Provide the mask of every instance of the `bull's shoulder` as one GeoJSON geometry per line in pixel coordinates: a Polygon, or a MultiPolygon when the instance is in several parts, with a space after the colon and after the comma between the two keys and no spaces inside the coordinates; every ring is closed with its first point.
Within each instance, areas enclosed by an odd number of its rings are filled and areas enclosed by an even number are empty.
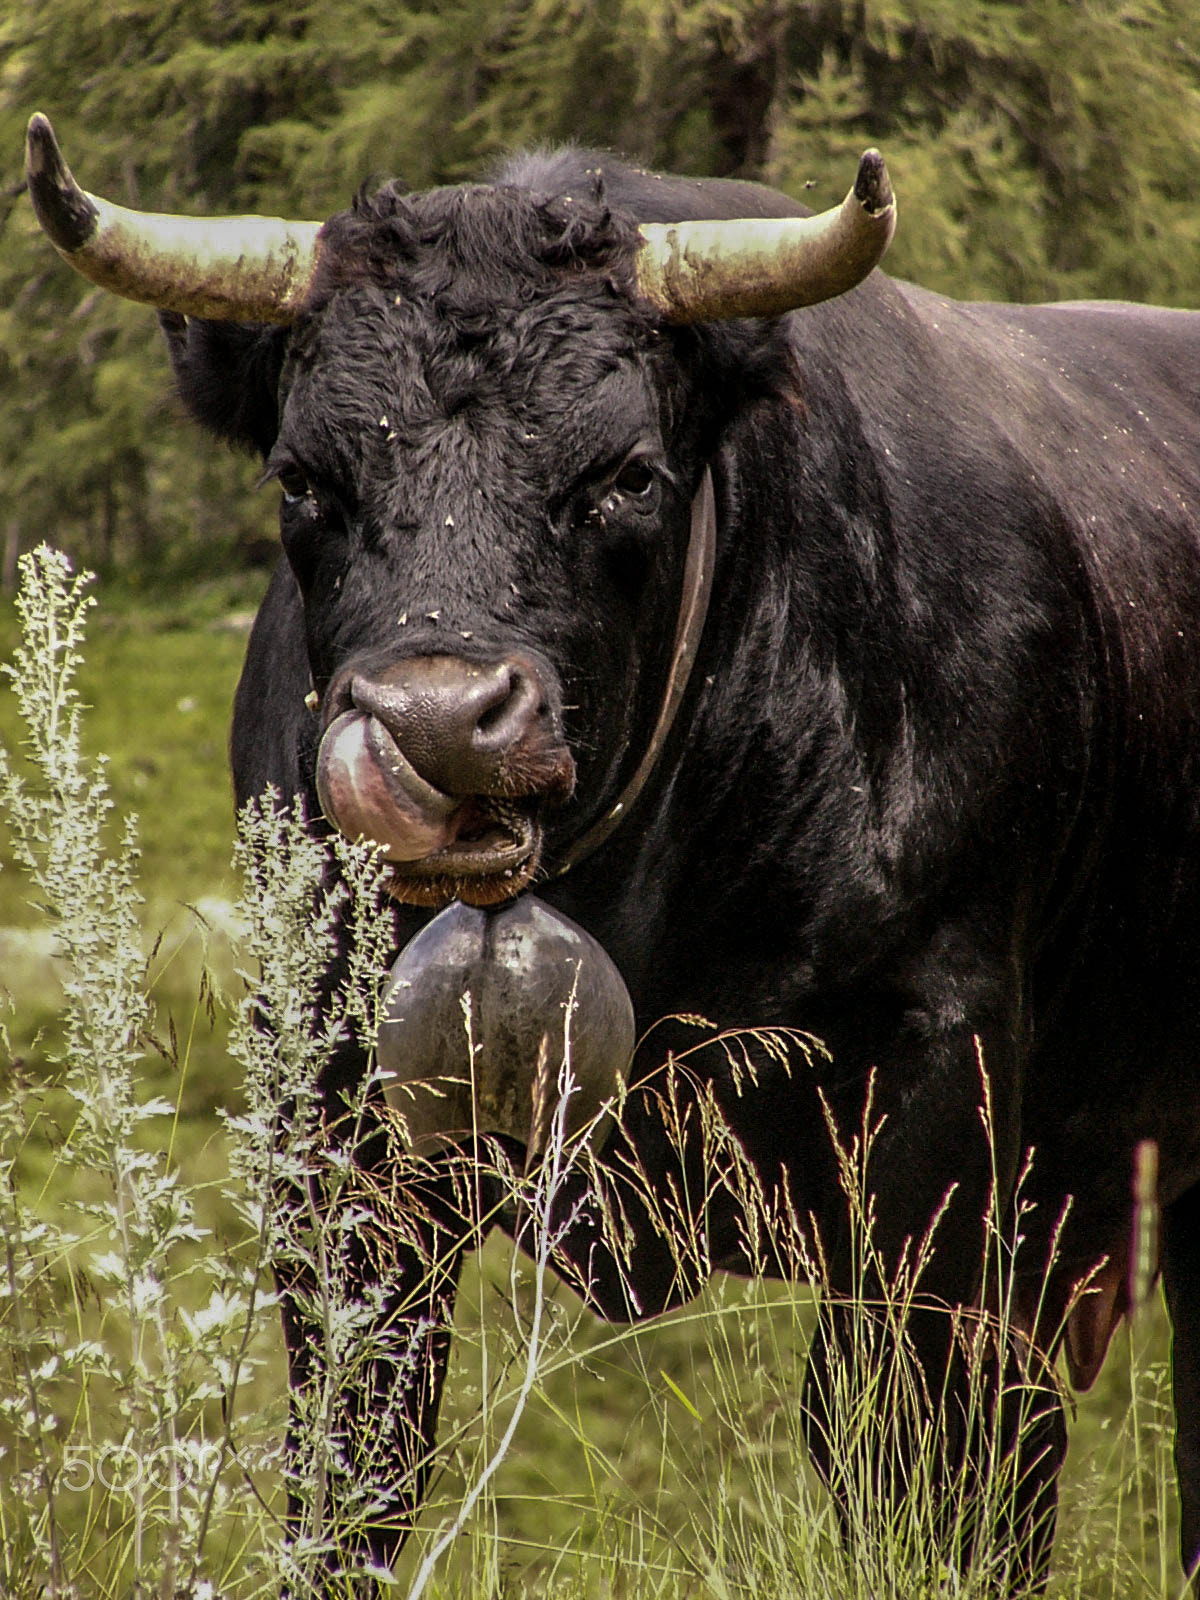
{"type": "Polygon", "coordinates": [[[1200,312],[1102,302],[1031,305],[958,301],[877,273],[853,295],[790,318],[793,344],[802,370],[836,369],[838,384],[898,458],[934,454],[942,464],[959,456],[982,458],[968,467],[989,477],[1002,466],[1000,447],[1019,485],[1031,478],[1057,483],[1069,500],[1078,495],[1080,484],[1108,476],[1148,495],[1147,472],[1200,490],[1200,472],[1195,463],[1195,418],[1200,407],[1200,312]]]}
{"type": "Polygon", "coordinates": [[[1085,371],[1106,367],[1131,367],[1200,389],[1200,370],[1195,359],[1200,345],[1200,311],[1111,301],[1066,301],[1027,306],[990,304],[968,307],[977,326],[994,328],[997,337],[1009,342],[1019,340],[1029,348],[1045,348],[1085,371]]]}

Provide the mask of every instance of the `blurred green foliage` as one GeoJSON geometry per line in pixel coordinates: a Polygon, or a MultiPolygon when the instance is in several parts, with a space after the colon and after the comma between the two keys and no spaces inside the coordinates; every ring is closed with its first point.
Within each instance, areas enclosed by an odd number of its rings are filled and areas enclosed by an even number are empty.
{"type": "Polygon", "coordinates": [[[47,248],[20,193],[23,126],[34,108],[50,113],[84,185],[125,203],[179,211],[254,211],[320,217],[344,205],[362,180],[397,175],[416,187],[464,178],[511,145],[579,138],[682,172],[764,177],[822,207],[839,199],[867,142],[885,149],[900,198],[902,223],[889,268],[952,294],[1014,298],[1117,296],[1183,305],[1196,300],[1200,266],[1200,173],[1191,157],[1200,133],[1200,10],[1192,0],[532,0],[116,0],[12,0],[0,17],[0,264],[0,581],[19,550],[47,537],[94,566],[205,572],[264,553],[273,537],[272,495],[252,495],[254,465],[202,446],[178,415],[152,314],[88,289],[47,248]]]}

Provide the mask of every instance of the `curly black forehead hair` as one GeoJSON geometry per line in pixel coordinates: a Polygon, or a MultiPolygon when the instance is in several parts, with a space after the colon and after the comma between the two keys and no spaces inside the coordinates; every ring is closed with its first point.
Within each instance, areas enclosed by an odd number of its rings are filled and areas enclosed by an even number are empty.
{"type": "MultiPolygon", "coordinates": [[[[760,399],[782,398],[795,406],[804,387],[782,321],[767,319],[664,328],[659,314],[637,296],[635,274],[639,222],[730,215],[789,213],[796,206],[747,184],[712,185],[646,173],[595,151],[568,148],[532,151],[508,160],[491,182],[410,193],[398,182],[359,192],[352,206],[324,224],[318,265],[303,313],[291,327],[231,325],[163,316],[181,397],[193,417],[220,437],[266,456],[278,431],[280,388],[286,362],[304,357],[332,300],[358,297],[358,311],[378,322],[378,311],[390,303],[390,339],[410,339],[414,350],[462,359],[474,345],[518,350],[508,333],[541,303],[543,333],[577,363],[587,350],[586,329],[594,313],[617,314],[634,344],[653,345],[662,335],[683,363],[704,366],[708,377],[693,386],[697,404],[733,412],[760,399]]],[[[438,387],[449,398],[461,387],[459,368],[442,370],[438,387]]]]}
{"type": "Polygon", "coordinates": [[[592,193],[549,195],[506,184],[458,186],[409,195],[394,181],[371,194],[360,191],[350,209],[334,215],[322,229],[319,263],[304,310],[319,311],[335,294],[350,288],[372,286],[406,300],[432,302],[456,320],[485,305],[493,319],[499,307],[517,308],[552,293],[568,279],[577,294],[588,277],[598,295],[635,297],[634,261],[639,241],[636,220],[607,206],[597,184],[592,193]]]}

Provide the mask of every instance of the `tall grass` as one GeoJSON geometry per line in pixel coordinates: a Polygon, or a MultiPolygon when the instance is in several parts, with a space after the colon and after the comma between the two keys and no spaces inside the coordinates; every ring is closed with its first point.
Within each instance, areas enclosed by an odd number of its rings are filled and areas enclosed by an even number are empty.
{"type": "MultiPolygon", "coordinates": [[[[382,1354],[413,1363],[413,1333],[380,1331],[386,1273],[373,1297],[359,1290],[350,1259],[357,1232],[384,1219],[416,1163],[398,1118],[391,1130],[396,1184],[386,1193],[354,1163],[355,1129],[375,1116],[378,1084],[368,1075],[331,1139],[317,1082],[323,1062],[348,1030],[370,1039],[394,928],[370,852],[312,840],[299,814],[269,795],[241,817],[238,982],[227,996],[206,973],[202,1004],[226,1007],[244,1090],[202,1172],[186,1177],[176,1140],[179,1104],[147,1091],[147,1052],[179,1058],[174,1024],[157,1014],[150,990],[152,947],[138,894],[136,827],[113,818],[103,766],[83,757],[77,684],[88,598],[63,558],[45,549],[23,559],[22,644],[10,669],[25,729],[25,765],[0,750],[0,798],[16,859],[51,934],[64,997],[46,1071],[5,1052],[0,1100],[0,1592],[6,1596],[178,1597],[393,1593],[427,1595],[703,1596],[707,1598],[991,1596],[1013,1581],[1006,1523],[1016,1487],[1013,1452],[986,1448],[972,1481],[943,1459],[907,1334],[938,1225],[897,1265],[878,1258],[866,1169],[877,1126],[869,1099],[858,1128],[829,1127],[856,1242],[854,1289],[837,1302],[850,1331],[824,1397],[843,1519],[807,1464],[798,1396],[816,1314],[810,1293],[761,1278],[720,1280],[686,1309],[647,1328],[602,1328],[552,1276],[559,1194],[593,1151],[564,1134],[571,1061],[543,1064],[558,1088],[559,1115],[544,1159],[527,1174],[495,1161],[507,1202],[529,1218],[524,1257],[492,1238],[468,1287],[426,1515],[396,1573],[371,1570],[350,1536],[369,1519],[385,1452],[339,1426],[346,1397],[382,1354]],[[301,1286],[315,1334],[314,1377],[297,1401],[294,1448],[286,1450],[274,1271],[301,1286]],[[347,979],[328,1004],[318,998],[342,921],[357,931],[347,979]],[[924,1440],[900,1500],[886,1494],[888,1467],[915,1436],[924,1440]],[[580,1397],[605,1389],[616,1425],[600,1430],[580,1397]],[[971,1545],[975,1564],[962,1574],[954,1555],[971,1545]]],[[[1080,1476],[1079,1511],[1061,1539],[1050,1592],[1067,1597],[1182,1593],[1171,1545],[1163,1368],[1135,1364],[1131,1401],[1114,1450],[1119,1470],[1080,1476]]],[[[792,1033],[710,1036],[664,1066],[657,1085],[665,1117],[712,1183],[732,1186],[747,1218],[746,1252],[765,1270],[830,1285],[819,1238],[759,1183],[704,1088],[702,1052],[718,1050],[746,1073],[763,1054],[805,1072],[812,1043],[792,1033]]],[[[1011,1267],[1016,1216],[989,1215],[987,1314],[957,1313],[954,1335],[968,1371],[968,1405],[981,1438],[1000,1384],[1029,1425],[1057,1380],[1012,1322],[1011,1267]]],[[[706,1273],[703,1196],[657,1213],[683,1275],[706,1273]]],[[[463,1168],[463,1211],[482,1236],[487,1225],[463,1168]]],[[[610,1247],[625,1248],[624,1218],[607,1215],[610,1247]]],[[[981,1064],[981,1116],[991,1116],[981,1064]]],[[[381,1444],[394,1418],[375,1419],[381,1444]]]]}

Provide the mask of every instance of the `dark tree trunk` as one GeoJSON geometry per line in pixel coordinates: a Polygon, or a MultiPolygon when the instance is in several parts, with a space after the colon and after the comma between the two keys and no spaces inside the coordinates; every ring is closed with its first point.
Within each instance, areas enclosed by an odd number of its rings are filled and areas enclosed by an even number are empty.
{"type": "Polygon", "coordinates": [[[771,5],[749,21],[742,39],[715,41],[704,72],[704,89],[722,156],[721,171],[714,175],[751,179],[760,178],[768,152],[774,107],[787,82],[787,60],[788,8],[771,5]]]}

